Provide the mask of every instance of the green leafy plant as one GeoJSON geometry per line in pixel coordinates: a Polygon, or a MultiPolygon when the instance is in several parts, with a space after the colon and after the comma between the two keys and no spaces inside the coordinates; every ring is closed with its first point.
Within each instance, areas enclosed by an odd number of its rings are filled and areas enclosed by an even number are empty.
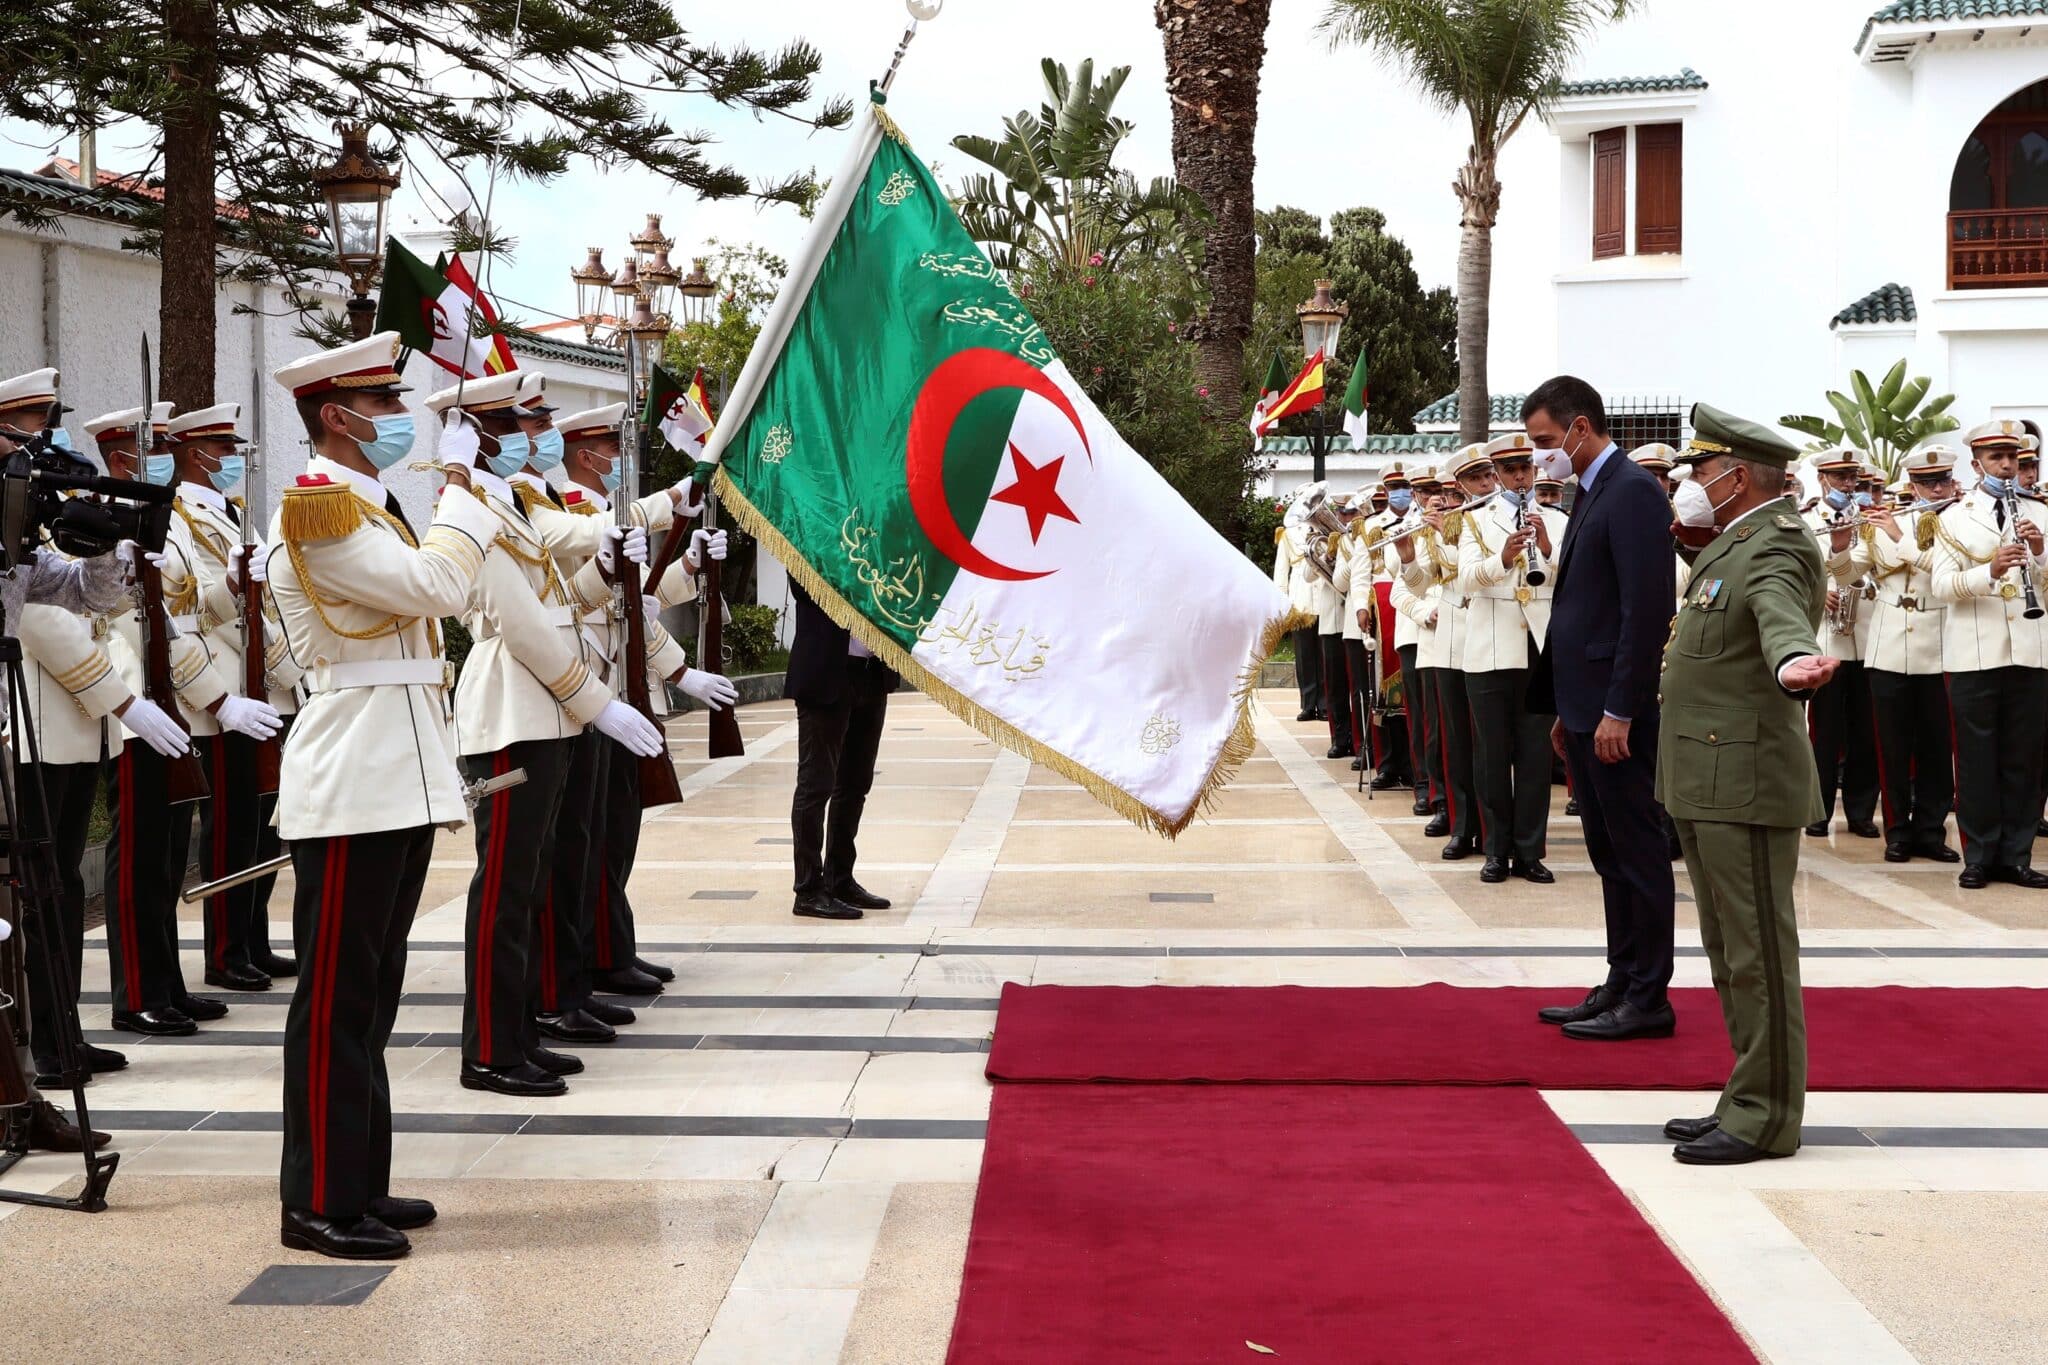
{"type": "Polygon", "coordinates": [[[1927,399],[1931,381],[1926,377],[1907,378],[1905,359],[1899,360],[1876,386],[1862,370],[1851,370],[1849,394],[1831,390],[1825,395],[1838,420],[1809,415],[1781,416],[1780,425],[1814,438],[1808,449],[1817,450],[1850,446],[1863,453],[1890,478],[1895,477],[1902,457],[1933,436],[1959,428],[1961,422],[1946,411],[1955,402],[1953,393],[1927,399]]]}
{"type": "Polygon", "coordinates": [[[723,642],[731,657],[732,672],[737,675],[758,671],[778,647],[777,630],[779,614],[773,607],[755,604],[731,604],[731,619],[724,628],[723,642]]]}

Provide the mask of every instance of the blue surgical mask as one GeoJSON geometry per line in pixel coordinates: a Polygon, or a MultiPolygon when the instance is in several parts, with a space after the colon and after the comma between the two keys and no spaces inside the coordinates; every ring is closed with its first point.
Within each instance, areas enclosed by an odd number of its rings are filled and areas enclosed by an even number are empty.
{"type": "Polygon", "coordinates": [[[1413,499],[1411,490],[1403,488],[1397,488],[1389,491],[1389,505],[1392,511],[1399,513],[1406,513],[1412,505],[1413,499]]]}
{"type": "Polygon", "coordinates": [[[1838,511],[1846,509],[1852,501],[1851,495],[1843,491],[1831,488],[1825,491],[1824,499],[1828,506],[1838,511]]]}
{"type": "Polygon", "coordinates": [[[1978,487],[1989,496],[1996,498],[2004,498],[2011,490],[2011,486],[2007,480],[1984,474],[1980,481],[1978,487]]]}
{"type": "Polygon", "coordinates": [[[601,475],[601,481],[608,496],[616,495],[622,482],[623,474],[619,461],[614,460],[610,467],[601,475]]]}
{"type": "Polygon", "coordinates": [[[1856,496],[1856,502],[1859,507],[1868,508],[1874,506],[1874,495],[1867,491],[1860,491],[1856,496]]]}
{"type": "Polygon", "coordinates": [[[54,447],[67,453],[73,451],[73,446],[67,430],[61,426],[51,429],[49,440],[54,447]]]}
{"type": "Polygon", "coordinates": [[[532,439],[532,452],[531,463],[540,470],[547,471],[560,465],[564,457],[565,441],[559,429],[551,427],[544,430],[532,439]]]}
{"type": "Polygon", "coordinates": [[[208,478],[216,489],[225,491],[242,482],[246,472],[246,457],[241,454],[222,456],[219,469],[208,472],[208,478]]]}
{"type": "Polygon", "coordinates": [[[1512,510],[1520,511],[1527,495],[1513,490],[1502,488],[1499,492],[1499,499],[1503,505],[1512,510]]]}
{"type": "Polygon", "coordinates": [[[143,478],[145,482],[156,485],[167,486],[173,481],[175,466],[175,457],[169,454],[152,454],[145,457],[143,464],[143,478]]]}
{"type": "Polygon", "coordinates": [[[508,478],[527,464],[531,443],[525,433],[516,431],[497,436],[500,449],[497,454],[485,456],[485,461],[491,472],[502,478],[508,478]]]}
{"type": "Polygon", "coordinates": [[[413,416],[409,412],[365,418],[373,423],[376,435],[369,441],[356,440],[362,455],[380,472],[390,468],[410,454],[415,442],[415,426],[413,416]]]}

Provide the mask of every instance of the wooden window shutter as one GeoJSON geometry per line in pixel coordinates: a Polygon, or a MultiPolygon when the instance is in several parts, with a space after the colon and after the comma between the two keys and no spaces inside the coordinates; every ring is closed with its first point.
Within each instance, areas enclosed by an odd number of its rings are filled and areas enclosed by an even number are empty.
{"type": "Polygon", "coordinates": [[[1626,166],[1626,129],[1616,128],[1597,132],[1592,137],[1594,195],[1592,257],[1597,259],[1621,256],[1625,250],[1626,166]]]}
{"type": "Polygon", "coordinates": [[[1636,130],[1637,163],[1636,248],[1637,254],[1678,254],[1681,250],[1682,194],[1682,124],[1675,123],[1638,126],[1636,130]]]}

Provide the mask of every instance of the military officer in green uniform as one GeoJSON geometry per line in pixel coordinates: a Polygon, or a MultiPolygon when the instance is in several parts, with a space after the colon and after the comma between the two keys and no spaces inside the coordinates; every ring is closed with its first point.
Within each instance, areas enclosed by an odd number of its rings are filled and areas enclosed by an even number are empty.
{"type": "MultiPolygon", "coordinates": [[[[1657,795],[1675,823],[1699,912],[1702,936],[1736,1061],[1713,1116],[1667,1123],[1677,1160],[1690,1164],[1733,1164],[1792,1155],[1799,1146],[1807,1067],[1793,892],[1802,828],[1819,817],[1821,797],[1803,716],[1803,702],[1832,675],[1839,661],[1815,654],[1827,572],[1812,533],[1784,492],[1784,473],[1801,452],[1772,431],[1700,403],[1693,409],[1692,480],[1712,511],[1713,530],[1681,528],[1681,539],[1701,542],[1662,665],[1657,795]]],[[[1681,495],[1681,521],[1700,522],[1698,495],[1681,495]]]]}

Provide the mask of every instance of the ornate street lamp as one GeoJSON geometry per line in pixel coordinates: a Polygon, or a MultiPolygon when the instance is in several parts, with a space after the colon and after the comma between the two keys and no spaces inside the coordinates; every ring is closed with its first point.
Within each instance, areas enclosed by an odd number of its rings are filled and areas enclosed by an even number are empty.
{"type": "Polygon", "coordinates": [[[710,300],[717,294],[717,283],[708,275],[706,258],[694,258],[690,272],[682,278],[676,290],[681,299],[682,322],[687,326],[707,323],[710,318],[710,300]]]}
{"type": "MultiPolygon", "coordinates": [[[[1327,362],[1334,357],[1342,325],[1348,314],[1348,307],[1331,295],[1333,280],[1318,279],[1312,298],[1296,307],[1297,317],[1302,332],[1304,357],[1311,360],[1320,353],[1327,362]]],[[[1312,478],[1319,483],[1325,478],[1326,457],[1332,440],[1328,418],[1328,404],[1318,403],[1308,438],[1312,455],[1312,478]]]]}
{"type": "Polygon", "coordinates": [[[326,202],[330,235],[339,265],[349,276],[352,296],[347,306],[353,336],[360,340],[370,335],[377,306],[368,294],[380,271],[385,238],[385,218],[389,199],[400,182],[400,174],[377,160],[369,151],[366,125],[339,123],[335,126],[343,141],[337,161],[313,172],[312,178],[326,202]]]}
{"type": "Polygon", "coordinates": [[[669,260],[670,243],[665,241],[655,248],[652,259],[642,262],[640,277],[643,290],[648,296],[651,309],[657,317],[670,318],[672,296],[681,279],[681,273],[669,260]]]}
{"type": "Polygon", "coordinates": [[[578,314],[584,330],[587,345],[592,342],[603,315],[612,275],[602,260],[602,248],[593,246],[589,248],[587,261],[570,272],[576,288],[578,314]]]}
{"type": "Polygon", "coordinates": [[[655,362],[659,359],[669,328],[668,319],[653,315],[645,295],[639,295],[631,316],[619,327],[622,347],[626,337],[632,337],[636,372],[633,376],[636,395],[645,392],[655,362]]]}

